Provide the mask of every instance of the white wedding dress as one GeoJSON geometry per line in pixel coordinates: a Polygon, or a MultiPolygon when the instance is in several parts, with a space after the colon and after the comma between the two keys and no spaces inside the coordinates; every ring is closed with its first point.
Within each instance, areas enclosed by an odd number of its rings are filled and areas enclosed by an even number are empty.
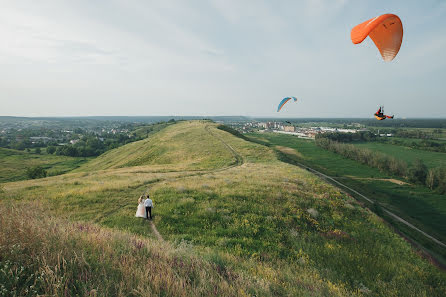
{"type": "Polygon", "coordinates": [[[146,213],[145,209],[144,202],[140,203],[139,203],[135,216],[138,217],[146,218],[146,213]]]}

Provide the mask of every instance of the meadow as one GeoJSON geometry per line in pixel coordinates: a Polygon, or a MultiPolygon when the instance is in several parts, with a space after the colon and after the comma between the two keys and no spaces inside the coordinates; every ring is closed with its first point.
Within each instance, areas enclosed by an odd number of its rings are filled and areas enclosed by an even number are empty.
{"type": "Polygon", "coordinates": [[[429,168],[442,167],[446,167],[446,153],[429,151],[417,149],[415,149],[408,147],[384,143],[374,142],[369,142],[365,143],[355,143],[356,146],[366,148],[384,153],[388,155],[393,156],[397,158],[407,162],[408,164],[412,164],[418,159],[422,160],[425,165],[429,168]]]}
{"type": "Polygon", "coordinates": [[[391,230],[380,218],[353,199],[305,170],[278,160],[276,151],[268,147],[243,140],[217,128],[216,124],[204,121],[190,121],[169,126],[148,138],[113,150],[66,174],[37,180],[4,183],[0,194],[2,214],[3,237],[9,238],[0,245],[7,252],[17,243],[24,249],[43,256],[24,259],[21,252],[0,259],[1,264],[16,265],[13,271],[21,271],[18,262],[24,267],[22,278],[31,278],[38,274],[46,285],[53,279],[55,284],[41,287],[42,292],[61,287],[72,295],[88,295],[93,289],[99,295],[143,295],[142,287],[145,280],[155,278],[151,294],[202,296],[216,295],[259,296],[443,296],[446,292],[446,275],[417,253],[405,240],[391,230]],[[134,217],[139,196],[148,190],[154,202],[154,222],[165,241],[156,240],[147,222],[134,217]],[[69,263],[66,280],[39,273],[50,267],[59,267],[52,251],[60,251],[61,258],[69,263]],[[24,199],[39,202],[32,220],[16,220],[24,199]],[[146,249],[136,249],[133,240],[140,240],[146,249]],[[21,243],[29,228],[33,229],[28,241],[21,243]],[[72,253],[74,249],[80,250],[86,262],[72,253]],[[86,287],[80,287],[85,274],[90,281],[86,287]],[[42,248],[36,242],[39,237],[44,238],[42,248]],[[21,233],[14,234],[14,226],[20,226],[21,233]],[[104,280],[107,271],[113,282],[104,280]],[[182,266],[178,264],[179,259],[186,262],[182,266]],[[91,270],[100,272],[93,277],[91,270]],[[48,263],[37,260],[48,258],[48,263]],[[167,285],[162,286],[164,277],[167,285]],[[160,275],[161,268],[166,274],[160,275]]]}
{"type": "MultiPolygon", "coordinates": [[[[337,179],[344,184],[377,201],[383,206],[442,241],[446,243],[446,230],[443,225],[446,220],[446,201],[443,196],[421,185],[416,185],[407,183],[374,168],[346,158],[317,146],[314,141],[301,139],[293,136],[270,133],[252,134],[253,139],[259,139],[268,145],[275,146],[279,150],[284,147],[291,148],[297,153],[293,154],[288,153],[288,157],[298,161],[337,179]]],[[[439,259],[442,263],[446,263],[446,251],[437,245],[411,231],[404,228],[405,234],[419,242],[439,259]]],[[[422,151],[426,153],[433,153],[422,151]]]]}
{"type": "Polygon", "coordinates": [[[28,179],[26,172],[27,169],[34,166],[41,166],[48,171],[48,175],[54,175],[66,173],[78,167],[87,162],[90,158],[84,158],[61,156],[42,154],[38,154],[15,150],[10,149],[0,148],[0,183],[28,179]]]}
{"type": "MultiPolygon", "coordinates": [[[[245,265],[247,270],[255,264],[248,261],[243,262],[229,255],[220,255],[209,252],[198,252],[188,245],[175,246],[170,244],[84,222],[69,222],[49,215],[41,205],[33,203],[11,205],[2,203],[0,207],[1,216],[0,243],[0,296],[225,296],[266,296],[271,294],[268,284],[239,271],[231,269],[229,265],[222,267],[211,260],[216,257],[222,257],[239,265],[245,265]],[[22,220],[23,216],[27,216],[27,220],[22,220]]],[[[320,279],[315,286],[332,293],[320,279]]],[[[342,292],[332,296],[343,296],[342,292]]]]}

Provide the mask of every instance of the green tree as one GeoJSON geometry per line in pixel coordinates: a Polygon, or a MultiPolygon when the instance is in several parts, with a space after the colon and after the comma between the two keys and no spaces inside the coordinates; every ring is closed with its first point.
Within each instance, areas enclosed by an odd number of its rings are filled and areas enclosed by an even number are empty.
{"type": "Polygon", "coordinates": [[[42,148],[38,147],[35,149],[35,153],[37,154],[41,154],[41,149],[42,148]]]}
{"type": "Polygon", "coordinates": [[[411,182],[418,182],[424,184],[425,184],[426,178],[428,171],[426,165],[419,159],[417,159],[414,164],[412,168],[409,171],[409,178],[411,182]]]}
{"type": "Polygon", "coordinates": [[[436,186],[437,178],[437,174],[435,169],[429,169],[429,170],[426,177],[426,186],[430,188],[431,190],[435,188],[436,186]]]}
{"type": "Polygon", "coordinates": [[[54,146],[49,146],[47,149],[47,153],[50,154],[54,154],[56,151],[56,147],[54,146]]]}
{"type": "Polygon", "coordinates": [[[32,179],[42,178],[47,176],[47,172],[43,167],[39,166],[33,166],[35,167],[28,168],[26,172],[27,176],[32,179]]]}

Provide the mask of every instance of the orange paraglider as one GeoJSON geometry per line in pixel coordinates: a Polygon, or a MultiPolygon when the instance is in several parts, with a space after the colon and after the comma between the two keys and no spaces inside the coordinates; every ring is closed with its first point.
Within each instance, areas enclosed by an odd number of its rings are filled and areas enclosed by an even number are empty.
{"type": "Polygon", "coordinates": [[[351,31],[351,39],[354,44],[360,44],[368,35],[372,39],[385,61],[392,61],[398,53],[401,46],[403,35],[403,28],[401,20],[397,15],[391,14],[385,14],[366,21],[354,27],[351,31]]]}

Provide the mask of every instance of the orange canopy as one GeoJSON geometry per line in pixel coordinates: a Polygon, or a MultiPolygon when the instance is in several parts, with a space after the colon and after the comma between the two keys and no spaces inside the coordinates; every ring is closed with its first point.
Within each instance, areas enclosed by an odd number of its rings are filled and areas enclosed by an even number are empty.
{"type": "Polygon", "coordinates": [[[351,31],[351,39],[354,44],[360,44],[368,35],[372,39],[385,61],[390,61],[394,59],[398,52],[402,43],[403,31],[402,23],[399,17],[393,14],[385,14],[366,21],[354,27],[351,31]]]}

